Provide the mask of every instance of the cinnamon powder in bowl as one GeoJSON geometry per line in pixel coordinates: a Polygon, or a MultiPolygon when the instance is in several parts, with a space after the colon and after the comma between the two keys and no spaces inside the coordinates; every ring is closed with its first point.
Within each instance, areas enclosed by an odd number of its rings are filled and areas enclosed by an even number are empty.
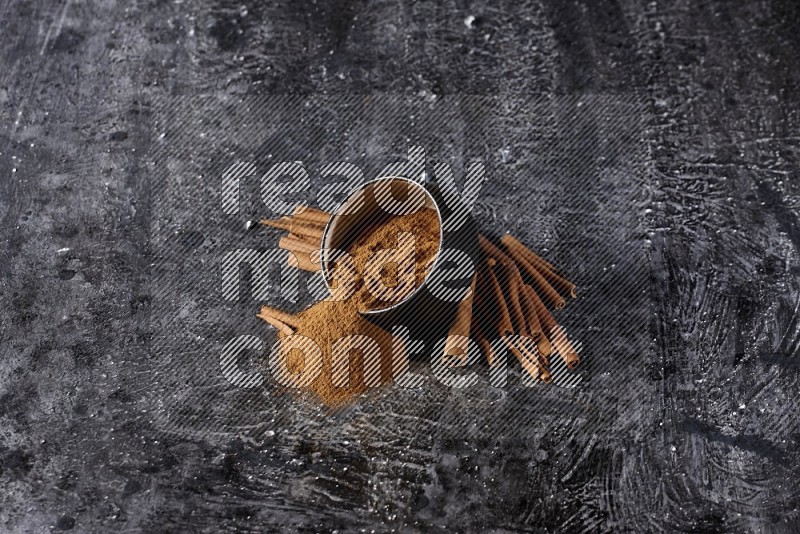
{"type": "MultiPolygon", "coordinates": [[[[305,386],[327,406],[341,407],[370,388],[392,382],[392,357],[404,358],[402,346],[393,346],[391,333],[364,317],[363,312],[383,308],[404,300],[422,285],[435,262],[440,246],[440,223],[436,211],[423,207],[414,213],[392,216],[370,224],[361,224],[346,250],[350,258],[347,262],[339,262],[331,269],[332,297],[317,303],[297,315],[297,327],[292,338],[303,336],[313,341],[320,350],[321,365],[317,373],[305,386]]],[[[311,371],[311,358],[287,341],[282,347],[281,355],[284,359],[284,371],[298,380],[311,371]]],[[[288,340],[289,336],[281,335],[280,340],[288,340]]]]}

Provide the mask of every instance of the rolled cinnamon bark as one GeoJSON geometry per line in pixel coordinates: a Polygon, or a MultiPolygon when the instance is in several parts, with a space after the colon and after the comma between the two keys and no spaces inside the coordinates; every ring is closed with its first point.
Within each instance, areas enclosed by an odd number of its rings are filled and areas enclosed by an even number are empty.
{"type": "Polygon", "coordinates": [[[255,316],[265,321],[273,326],[284,335],[291,336],[297,328],[297,321],[293,315],[275,309],[268,306],[262,306],[260,312],[255,316]]]}
{"type": "MultiPolygon", "coordinates": [[[[318,234],[297,234],[291,231],[286,237],[299,240],[305,243],[310,246],[314,249],[313,253],[321,250],[322,246],[322,236],[321,232],[318,234]]],[[[304,227],[299,230],[302,231],[308,229],[304,227]]]]}
{"type": "Polygon", "coordinates": [[[294,329],[277,319],[269,316],[265,316],[258,314],[257,316],[271,325],[284,335],[289,336],[294,334],[294,329]]]}
{"type": "Polygon", "coordinates": [[[547,359],[550,354],[551,354],[552,350],[552,346],[548,338],[543,334],[537,341],[537,347],[539,351],[543,358],[547,359]]]}
{"type": "Polygon", "coordinates": [[[577,298],[576,285],[565,278],[558,274],[558,270],[551,264],[536,254],[511,235],[507,234],[501,238],[501,242],[510,251],[513,249],[524,256],[532,266],[536,268],[549,282],[566,294],[568,294],[573,298],[577,298]]]}
{"type": "Polygon", "coordinates": [[[539,366],[534,362],[530,360],[527,356],[523,354],[520,347],[516,342],[511,340],[504,336],[501,338],[503,342],[509,350],[517,359],[520,363],[525,371],[534,379],[538,379],[540,372],[539,366]]]}
{"type": "Polygon", "coordinates": [[[283,249],[293,251],[301,251],[309,254],[320,249],[319,245],[315,245],[307,241],[291,235],[286,235],[288,236],[281,237],[278,243],[278,246],[283,249]]]}
{"type": "Polygon", "coordinates": [[[492,266],[487,264],[487,280],[490,291],[493,306],[496,316],[491,319],[495,319],[496,331],[499,337],[513,334],[513,327],[510,315],[504,298],[502,289],[493,270],[492,266]]]}
{"type": "Polygon", "coordinates": [[[519,339],[512,341],[504,337],[503,341],[512,353],[518,360],[525,371],[534,379],[538,379],[548,383],[552,382],[552,376],[537,354],[529,348],[519,339]]]}
{"type": "Polygon", "coordinates": [[[569,369],[574,369],[580,362],[580,357],[568,339],[564,328],[560,325],[556,325],[551,332],[552,339],[552,343],[563,360],[569,369]]]}
{"type": "Polygon", "coordinates": [[[324,227],[330,218],[330,214],[319,209],[303,205],[298,205],[293,212],[293,219],[305,223],[311,224],[324,227]]]}
{"type": "Polygon", "coordinates": [[[458,304],[453,322],[448,333],[448,338],[445,344],[444,351],[445,356],[450,355],[452,350],[458,350],[462,347],[461,340],[450,336],[461,336],[465,338],[469,338],[473,312],[473,305],[476,288],[477,278],[477,273],[473,276],[470,288],[470,293],[458,304]]]}
{"type": "Polygon", "coordinates": [[[297,221],[293,221],[290,230],[290,234],[297,236],[297,237],[308,241],[318,246],[320,246],[323,236],[324,228],[315,225],[303,224],[297,221]]]}
{"type": "Polygon", "coordinates": [[[482,328],[477,320],[472,323],[471,329],[474,338],[487,362],[491,366],[494,362],[494,354],[490,343],[483,332],[482,328]]]}
{"type": "Polygon", "coordinates": [[[552,382],[552,377],[547,367],[547,363],[546,358],[541,355],[538,350],[538,345],[536,350],[531,349],[525,341],[532,342],[534,341],[530,338],[521,338],[519,344],[522,350],[523,354],[538,366],[540,374],[539,373],[539,378],[545,382],[548,383],[552,382]]]}
{"type": "Polygon", "coordinates": [[[316,272],[320,270],[320,263],[313,263],[309,253],[301,251],[290,250],[291,254],[287,257],[287,264],[291,267],[298,268],[304,271],[311,272],[316,272]]]}
{"type": "Polygon", "coordinates": [[[297,329],[299,324],[298,319],[292,314],[263,304],[258,315],[260,318],[269,317],[276,319],[294,329],[297,329]]]}
{"type": "Polygon", "coordinates": [[[292,218],[286,216],[276,219],[263,219],[259,220],[260,224],[287,231],[291,231],[292,222],[292,218]]]}
{"type": "MultiPolygon", "coordinates": [[[[258,222],[263,225],[288,231],[288,238],[302,241],[316,249],[320,249],[323,232],[323,227],[310,224],[304,224],[300,221],[289,217],[282,217],[278,219],[263,219],[258,222]]],[[[282,246],[279,241],[280,248],[287,248],[282,246]]],[[[287,246],[292,246],[290,242],[287,246]]]]}
{"type": "Polygon", "coordinates": [[[532,287],[520,282],[519,290],[522,309],[531,338],[537,341],[543,336],[543,330],[535,307],[527,290],[532,287]]]}
{"type": "Polygon", "coordinates": [[[508,248],[509,253],[518,266],[532,279],[536,286],[554,307],[556,309],[562,309],[565,305],[565,301],[536,268],[534,268],[522,253],[517,248],[508,248]]]}
{"type": "Polygon", "coordinates": [[[478,344],[486,360],[490,366],[494,364],[494,354],[490,343],[486,335],[484,326],[487,324],[487,312],[491,313],[490,305],[491,299],[491,290],[488,283],[483,269],[478,269],[476,273],[477,280],[473,302],[473,308],[471,330],[471,334],[478,344]]]}
{"type": "Polygon", "coordinates": [[[517,333],[524,335],[530,334],[522,309],[520,301],[520,296],[522,289],[523,282],[516,266],[512,264],[503,264],[503,270],[505,277],[506,301],[508,309],[517,333]]]}
{"type": "Polygon", "coordinates": [[[483,235],[479,233],[479,247],[486,256],[504,264],[513,263],[512,259],[497,247],[483,235]]]}
{"type": "Polygon", "coordinates": [[[306,237],[312,240],[316,239],[321,240],[324,230],[324,224],[321,225],[313,222],[300,220],[295,217],[289,217],[285,216],[277,219],[263,219],[259,220],[260,224],[287,231],[298,236],[306,237]]]}
{"type": "Polygon", "coordinates": [[[573,369],[579,364],[580,358],[573,346],[569,341],[563,328],[557,324],[555,320],[538,297],[532,287],[526,285],[524,289],[526,293],[536,309],[541,323],[551,343],[564,361],[568,368],[573,369]]]}
{"type": "Polygon", "coordinates": [[[556,322],[552,315],[548,310],[532,286],[526,284],[523,289],[524,290],[529,301],[531,302],[539,320],[543,330],[545,333],[549,332],[556,323],[556,322]]]}
{"type": "Polygon", "coordinates": [[[512,235],[510,233],[506,233],[501,239],[501,243],[507,247],[512,247],[517,249],[523,253],[533,263],[537,263],[541,264],[543,268],[550,270],[557,274],[558,269],[549,262],[542,258],[527,247],[512,235]]]}

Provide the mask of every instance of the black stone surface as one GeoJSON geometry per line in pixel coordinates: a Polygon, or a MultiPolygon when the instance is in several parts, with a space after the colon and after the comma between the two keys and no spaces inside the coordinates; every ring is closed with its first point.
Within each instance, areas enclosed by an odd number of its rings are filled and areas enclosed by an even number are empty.
{"type": "MultiPolygon", "coordinates": [[[[800,7],[792,2],[466,2],[165,2],[8,1],[1,3],[0,145],[0,529],[11,531],[140,531],[401,530],[795,532],[800,518],[798,409],[800,326],[798,190],[800,7]],[[231,100],[256,95],[310,95],[388,93],[424,101],[461,93],[515,99],[529,95],[556,97],[603,94],[646,102],[651,210],[645,217],[649,254],[652,351],[631,362],[630,382],[607,395],[618,397],[618,417],[593,434],[572,431],[578,418],[520,433],[458,435],[432,419],[384,421],[398,434],[353,441],[365,431],[356,425],[382,416],[370,407],[328,429],[321,418],[294,414],[292,433],[165,431],[158,405],[184,389],[165,390],[159,353],[150,349],[173,317],[160,315],[153,279],[157,163],[151,148],[160,134],[155,103],[198,93],[231,100]]],[[[524,182],[512,181],[486,197],[480,216],[497,231],[518,225],[524,182]]],[[[207,236],[187,225],[177,242],[188,249],[200,248],[207,236]]],[[[574,267],[579,261],[555,243],[553,254],[574,267]]],[[[447,410],[476,406],[485,399],[467,397],[447,410]]],[[[500,158],[513,166],[525,158],[506,154],[500,158]]],[[[519,127],[506,124],[511,139],[519,127]]]]}

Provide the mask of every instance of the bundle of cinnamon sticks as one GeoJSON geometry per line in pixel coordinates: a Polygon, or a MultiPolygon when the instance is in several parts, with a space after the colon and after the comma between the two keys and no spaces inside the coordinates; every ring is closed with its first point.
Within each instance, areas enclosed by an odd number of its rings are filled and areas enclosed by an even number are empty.
{"type": "MultiPolygon", "coordinates": [[[[563,327],[557,323],[548,307],[554,310],[563,309],[566,303],[564,296],[576,298],[576,286],[568,280],[551,264],[526,247],[509,233],[500,238],[499,247],[484,236],[478,235],[481,258],[468,296],[458,305],[444,351],[444,357],[463,355],[466,349],[463,342],[468,338],[475,340],[490,365],[494,357],[490,339],[500,339],[532,378],[546,382],[552,382],[548,359],[555,350],[569,369],[573,369],[581,362],[578,352],[569,340],[563,327]]],[[[263,219],[260,224],[288,231],[279,241],[279,247],[292,253],[288,259],[289,266],[312,272],[320,270],[319,255],[324,228],[331,215],[323,211],[302,205],[294,210],[293,215],[271,220],[263,219]]],[[[263,305],[258,316],[285,334],[291,334],[297,328],[295,316],[263,305]]]]}
{"type": "MultiPolygon", "coordinates": [[[[556,322],[547,305],[556,310],[564,308],[566,302],[562,293],[573,298],[577,297],[576,286],[565,278],[548,262],[526,247],[508,233],[500,240],[501,246],[496,245],[483,235],[479,235],[479,245],[483,258],[478,268],[473,282],[475,289],[471,302],[467,299],[459,305],[448,339],[459,339],[452,336],[472,337],[477,343],[490,365],[494,357],[490,339],[501,339],[531,377],[548,383],[553,380],[549,368],[549,356],[556,351],[569,369],[573,369],[581,362],[577,351],[566,335],[564,328],[556,322]]],[[[445,352],[459,349],[446,346],[445,352]]]]}
{"type": "Polygon", "coordinates": [[[280,238],[279,247],[292,253],[287,260],[289,265],[305,271],[314,272],[318,271],[320,267],[318,254],[321,247],[321,242],[325,226],[330,218],[329,214],[323,211],[305,206],[300,205],[295,208],[292,216],[285,216],[278,219],[263,219],[259,221],[260,224],[287,231],[287,235],[280,238]]]}

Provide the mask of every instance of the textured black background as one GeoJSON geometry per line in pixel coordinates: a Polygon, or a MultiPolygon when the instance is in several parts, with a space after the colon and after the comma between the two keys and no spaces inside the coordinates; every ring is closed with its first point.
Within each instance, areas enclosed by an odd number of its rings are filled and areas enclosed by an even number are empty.
{"type": "MultiPolygon", "coordinates": [[[[9,530],[76,530],[249,529],[422,528],[599,531],[795,531],[800,520],[798,387],[800,285],[798,281],[798,98],[799,9],[794,2],[510,2],[506,4],[354,2],[264,4],[197,2],[7,2],[0,4],[3,68],[0,74],[0,272],[0,458],[0,527],[9,530]],[[254,440],[247,432],[194,438],[163,433],[154,419],[152,387],[159,363],[147,349],[163,318],[151,313],[151,233],[155,164],[148,154],[155,137],[153,102],[184,94],[210,93],[220,98],[259,94],[369,93],[379,91],[427,99],[457,93],[515,97],[527,95],[633,94],[647,102],[652,171],[651,293],[653,353],[641,362],[641,383],[618,399],[627,408],[614,433],[561,440],[558,427],[542,428],[524,437],[458,438],[421,423],[414,441],[395,436],[354,443],[334,433],[321,448],[318,430],[254,440]]],[[[516,212],[499,196],[487,204],[509,217],[516,212]]]]}

